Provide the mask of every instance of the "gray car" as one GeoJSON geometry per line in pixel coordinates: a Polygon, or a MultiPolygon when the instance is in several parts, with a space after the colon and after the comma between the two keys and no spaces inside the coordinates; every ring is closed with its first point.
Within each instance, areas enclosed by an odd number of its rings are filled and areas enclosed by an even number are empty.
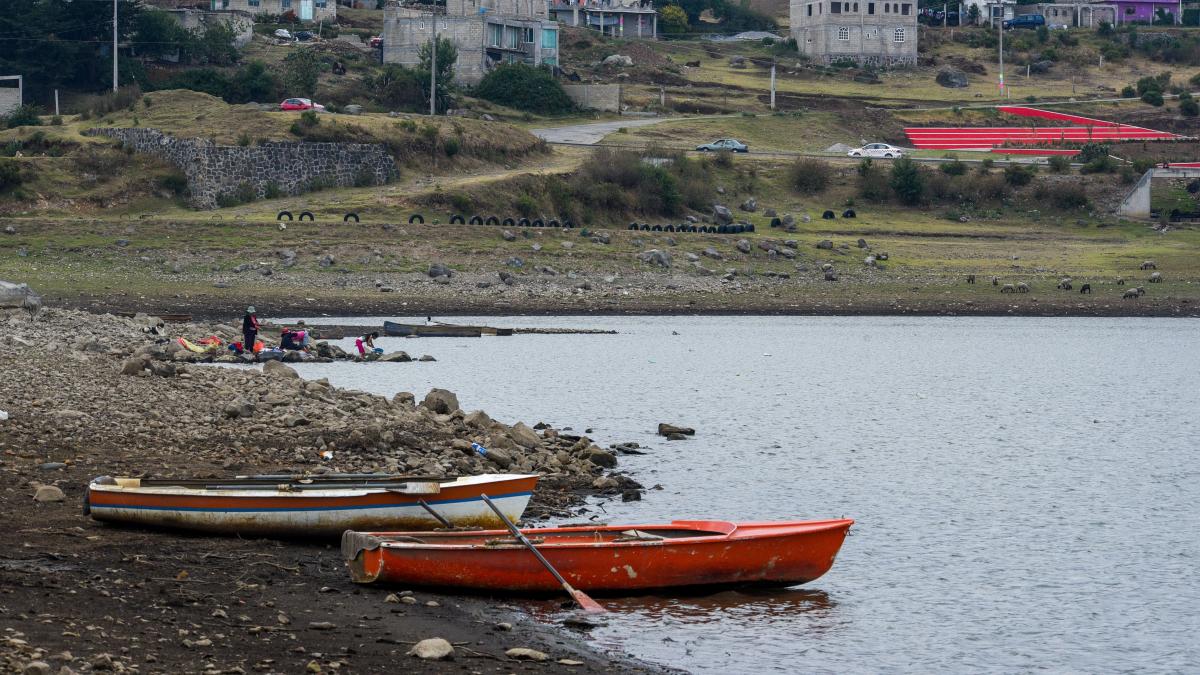
{"type": "Polygon", "coordinates": [[[747,153],[749,149],[747,145],[735,139],[720,139],[710,143],[702,145],[696,147],[696,151],[703,152],[730,151],[734,152],[747,153]]]}

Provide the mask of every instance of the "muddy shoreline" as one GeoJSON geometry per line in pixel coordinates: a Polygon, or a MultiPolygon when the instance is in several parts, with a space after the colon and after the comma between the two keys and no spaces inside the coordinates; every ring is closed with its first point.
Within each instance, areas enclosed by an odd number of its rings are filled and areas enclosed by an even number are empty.
{"type": "MultiPolygon", "coordinates": [[[[459,410],[441,414],[400,395],[391,400],[274,373],[200,366],[181,359],[152,360],[160,369],[125,368],[163,345],[139,328],[146,320],[49,309],[33,323],[24,313],[0,312],[0,406],[10,417],[0,423],[0,503],[11,525],[0,532],[0,670],[7,672],[87,672],[380,672],[398,669],[429,672],[547,669],[586,672],[663,672],[659,667],[590,649],[576,631],[535,623],[511,600],[432,593],[417,589],[358,587],[350,582],[336,542],[281,541],[144,530],[98,523],[82,514],[86,482],[98,475],[218,476],[244,472],[402,470],[463,474],[500,470],[461,450],[466,439],[477,438],[507,452],[512,470],[545,473],[526,521],[571,514],[585,494],[615,494],[636,486],[608,463],[616,461],[589,440],[544,427],[534,432],[459,410]],[[430,662],[405,655],[415,642],[436,636],[456,644],[455,661],[430,662]],[[505,655],[516,646],[545,652],[545,662],[519,662],[505,655]],[[387,600],[388,594],[410,591],[416,602],[387,600]],[[235,395],[243,412],[227,412],[235,395]],[[321,459],[321,448],[333,450],[333,460],[321,459]]],[[[190,323],[179,330],[201,330],[190,323]]]]}
{"type": "MultiPolygon", "coordinates": [[[[783,300],[731,298],[736,303],[682,304],[677,299],[645,300],[614,306],[585,305],[532,298],[519,303],[499,304],[489,299],[464,297],[427,299],[408,298],[403,305],[394,300],[356,296],[340,300],[263,298],[254,300],[263,316],[304,317],[432,316],[443,318],[459,316],[745,316],[931,316],[1030,317],[1200,317],[1200,304],[1189,299],[1147,299],[1124,302],[1116,300],[1109,304],[1085,304],[1052,300],[1016,305],[1006,301],[937,303],[916,301],[900,303],[880,301],[828,302],[799,303],[792,299],[783,300]]],[[[190,313],[198,320],[229,320],[234,310],[226,299],[215,298],[171,298],[130,301],[127,297],[63,297],[61,306],[92,312],[190,313]]]]}

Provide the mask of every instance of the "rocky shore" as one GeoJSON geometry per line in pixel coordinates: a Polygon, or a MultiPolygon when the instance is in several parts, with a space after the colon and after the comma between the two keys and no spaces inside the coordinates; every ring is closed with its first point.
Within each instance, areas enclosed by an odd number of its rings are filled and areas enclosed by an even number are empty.
{"type": "MultiPolygon", "coordinates": [[[[262,368],[220,368],[189,363],[146,328],[146,317],[128,318],[48,308],[34,321],[25,312],[0,313],[0,411],[0,475],[5,478],[0,500],[11,524],[0,536],[0,668],[10,671],[44,672],[102,670],[145,672],[279,672],[394,669],[399,659],[407,670],[520,668],[507,650],[526,646],[549,656],[541,663],[590,671],[640,669],[639,663],[615,663],[531,622],[512,619],[507,611],[482,600],[419,595],[393,597],[352,587],[335,547],[319,544],[185,535],[100,525],[81,515],[85,482],[97,475],[211,476],[264,472],[413,472],[446,476],[504,471],[537,472],[545,475],[525,517],[527,522],[568,514],[586,495],[600,493],[627,499],[638,498],[641,485],[614,472],[617,457],[584,437],[538,425],[500,423],[481,411],[463,412],[452,392],[436,389],[420,398],[406,392],[388,398],[301,379],[288,365],[272,361],[262,368]],[[458,665],[422,661],[405,653],[418,641],[435,636],[454,643],[458,665]],[[470,450],[471,441],[490,448],[486,459],[470,450]]],[[[220,334],[221,327],[211,324],[167,325],[167,333],[220,334]]]]}

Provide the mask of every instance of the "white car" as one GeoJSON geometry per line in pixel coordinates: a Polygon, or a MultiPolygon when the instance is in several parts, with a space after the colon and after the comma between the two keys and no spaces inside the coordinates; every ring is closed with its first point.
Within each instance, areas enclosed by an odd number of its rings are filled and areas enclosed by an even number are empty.
{"type": "Polygon", "coordinates": [[[903,149],[882,143],[871,143],[859,148],[851,150],[846,154],[851,157],[886,158],[895,158],[902,157],[905,153],[903,149]]]}
{"type": "Polygon", "coordinates": [[[293,38],[292,34],[286,29],[281,29],[274,30],[274,36],[277,38],[291,41],[293,38]]]}

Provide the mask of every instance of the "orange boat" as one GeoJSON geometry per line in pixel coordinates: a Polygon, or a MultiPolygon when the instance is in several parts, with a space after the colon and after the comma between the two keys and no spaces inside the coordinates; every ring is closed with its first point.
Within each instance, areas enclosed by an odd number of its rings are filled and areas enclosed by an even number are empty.
{"type": "MultiPolygon", "coordinates": [[[[829,570],[854,520],[840,519],[815,521],[734,523],[723,521],[677,521],[663,525],[572,527],[521,530],[572,586],[589,593],[624,594],[666,588],[700,586],[795,585],[815,580],[829,570]]],[[[342,551],[355,582],[525,593],[549,593],[561,591],[561,586],[528,549],[514,539],[507,530],[463,532],[446,531],[398,533],[346,531],[342,538],[342,551]]]]}

